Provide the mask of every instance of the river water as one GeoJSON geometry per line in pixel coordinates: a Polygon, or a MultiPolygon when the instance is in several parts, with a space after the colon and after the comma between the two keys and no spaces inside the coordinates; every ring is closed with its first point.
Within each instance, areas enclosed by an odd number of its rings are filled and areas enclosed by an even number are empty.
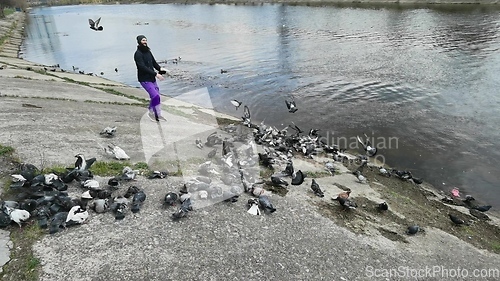
{"type": "Polygon", "coordinates": [[[143,34],[148,37],[149,45],[158,61],[166,61],[174,76],[160,83],[162,94],[171,96],[206,87],[216,110],[238,117],[242,115],[230,103],[230,99],[238,99],[250,107],[253,122],[262,121],[280,127],[294,122],[303,129],[318,128],[324,137],[344,147],[355,147],[354,136],[366,133],[380,149],[379,159],[396,168],[409,170],[446,192],[455,186],[489,204],[497,205],[500,197],[499,173],[500,117],[500,12],[492,7],[470,6],[436,6],[409,8],[394,6],[323,7],[274,5],[221,5],[137,4],[126,5],[68,6],[37,8],[30,12],[21,57],[30,61],[51,65],[59,64],[61,68],[72,71],[74,66],[83,71],[90,72],[133,86],[138,86],[133,55],[136,48],[136,35],[143,34]],[[284,100],[291,96],[295,97],[299,110],[293,114],[287,112],[284,100]],[[96,32],[89,28],[88,19],[100,18],[104,31],[96,32]],[[182,58],[178,65],[171,62],[177,56],[182,58]]]}

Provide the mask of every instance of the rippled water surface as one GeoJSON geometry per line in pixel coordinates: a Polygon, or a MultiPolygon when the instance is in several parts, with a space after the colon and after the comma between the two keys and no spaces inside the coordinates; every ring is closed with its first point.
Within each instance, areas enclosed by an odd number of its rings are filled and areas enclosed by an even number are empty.
{"type": "Polygon", "coordinates": [[[354,146],[353,137],[364,132],[374,139],[387,163],[400,169],[407,169],[446,191],[456,186],[491,204],[498,203],[500,196],[499,152],[500,94],[499,10],[474,6],[449,9],[445,7],[408,9],[389,7],[307,7],[276,5],[248,6],[220,5],[139,5],[69,6],[33,9],[30,14],[22,56],[28,60],[49,65],[58,64],[69,71],[74,66],[86,72],[103,73],[104,77],[138,87],[133,59],[138,34],[145,34],[157,60],[165,61],[176,77],[159,83],[163,94],[173,96],[204,87],[208,88],[213,105],[217,110],[239,117],[243,112],[237,112],[228,101],[235,98],[250,106],[254,121],[263,121],[280,127],[294,122],[303,129],[320,128],[323,136],[344,146],[354,146]],[[299,109],[294,115],[287,112],[284,101],[290,94],[296,98],[299,109]],[[89,29],[88,18],[100,18],[105,31],[97,33],[89,29]],[[171,64],[171,58],[182,57],[180,64],[171,64]]]}

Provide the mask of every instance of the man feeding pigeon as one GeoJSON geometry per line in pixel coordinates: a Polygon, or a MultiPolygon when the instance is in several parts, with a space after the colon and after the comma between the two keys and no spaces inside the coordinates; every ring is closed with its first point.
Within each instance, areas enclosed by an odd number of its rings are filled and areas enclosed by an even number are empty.
{"type": "Polygon", "coordinates": [[[160,120],[165,121],[167,120],[162,116],[161,107],[159,88],[157,84],[156,79],[161,81],[165,78],[161,75],[167,73],[166,69],[160,67],[156,61],[148,46],[147,39],[144,35],[138,35],[137,38],[138,47],[134,55],[134,60],[137,67],[137,74],[138,80],[143,88],[147,91],[150,97],[150,102],[148,114],[148,117],[153,121],[159,122],[160,120]]]}

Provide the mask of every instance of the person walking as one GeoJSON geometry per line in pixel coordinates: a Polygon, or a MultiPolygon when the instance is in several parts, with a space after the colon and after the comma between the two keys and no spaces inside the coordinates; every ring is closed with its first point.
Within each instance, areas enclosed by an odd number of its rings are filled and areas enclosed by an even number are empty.
{"type": "Polygon", "coordinates": [[[161,81],[165,79],[162,75],[167,73],[166,69],[160,67],[156,61],[147,43],[147,38],[143,35],[139,35],[136,37],[138,45],[134,57],[137,68],[137,78],[143,88],[148,92],[150,99],[148,114],[148,117],[153,121],[159,122],[160,121],[167,121],[162,115],[161,108],[160,94],[156,79],[161,81]]]}

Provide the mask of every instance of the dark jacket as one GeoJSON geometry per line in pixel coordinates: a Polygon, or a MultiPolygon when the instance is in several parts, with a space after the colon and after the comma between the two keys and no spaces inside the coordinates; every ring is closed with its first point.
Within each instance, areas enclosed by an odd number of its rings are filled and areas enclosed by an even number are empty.
{"type": "Polygon", "coordinates": [[[139,45],[134,55],[134,60],[136,64],[137,68],[137,77],[139,82],[155,82],[157,73],[156,73],[155,69],[159,71],[160,67],[156,61],[153,55],[149,49],[141,48],[139,45]]]}

